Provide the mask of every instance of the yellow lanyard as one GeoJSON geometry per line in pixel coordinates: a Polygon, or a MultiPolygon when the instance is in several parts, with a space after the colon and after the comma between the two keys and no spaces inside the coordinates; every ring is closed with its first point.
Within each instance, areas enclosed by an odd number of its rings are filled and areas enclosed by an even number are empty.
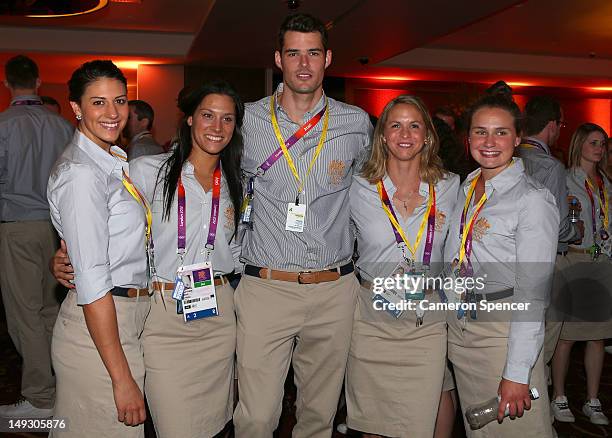
{"type": "Polygon", "coordinates": [[[591,189],[593,196],[597,198],[600,206],[604,213],[603,223],[603,227],[606,231],[608,229],[609,221],[609,200],[607,192],[605,189],[605,183],[602,178],[602,187],[597,190],[598,192],[602,191],[604,196],[600,193],[596,196],[595,195],[596,190],[591,181],[589,177],[587,177],[586,180],[587,183],[591,189]],[[602,206],[602,196],[604,199],[604,202],[602,206]]]}
{"type": "Polygon", "coordinates": [[[280,131],[275,112],[275,96],[272,94],[270,101],[270,114],[274,131],[276,137],[288,164],[298,184],[298,196],[302,191],[305,182],[322,149],[327,134],[329,119],[329,107],[326,97],[325,105],[326,109],[325,110],[322,133],[314,155],[308,167],[304,180],[301,179],[280,131]]]}
{"type": "Polygon", "coordinates": [[[125,187],[135,200],[142,206],[145,211],[147,224],[146,231],[146,245],[148,246],[151,242],[151,235],[152,215],[150,207],[147,201],[144,197],[135,186],[125,171],[122,171],[123,177],[122,182],[125,187]]]}
{"type": "Polygon", "coordinates": [[[476,176],[470,185],[465,202],[462,215],[462,222],[463,228],[461,234],[461,243],[459,257],[459,262],[458,266],[461,267],[466,258],[466,244],[468,237],[471,233],[475,221],[479,214],[482,207],[487,200],[486,191],[475,206],[474,212],[468,221],[464,223],[467,216],[467,212],[478,181],[483,176],[479,175],[477,178],[476,176]]]}
{"type": "Polygon", "coordinates": [[[416,253],[425,230],[434,200],[434,188],[432,184],[429,184],[429,197],[426,211],[421,222],[414,245],[411,244],[404,231],[393,213],[386,204],[384,200],[386,197],[383,193],[383,182],[379,181],[377,184],[377,188],[383,209],[394,227],[400,235],[407,248],[412,256],[412,260],[416,260],[416,253]]]}

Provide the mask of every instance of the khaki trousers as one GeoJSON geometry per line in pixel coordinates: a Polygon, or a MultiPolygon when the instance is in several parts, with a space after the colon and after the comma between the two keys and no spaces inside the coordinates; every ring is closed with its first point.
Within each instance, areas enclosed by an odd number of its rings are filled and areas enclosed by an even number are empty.
{"type": "Polygon", "coordinates": [[[343,380],[350,343],[358,282],[353,274],[347,274],[336,281],[309,285],[243,276],[235,294],[235,303],[237,318],[237,357],[239,401],[234,414],[235,437],[240,438],[270,438],[277,427],[282,408],[283,389],[289,366],[292,361],[295,374],[295,383],[298,389],[296,408],[297,423],[293,431],[293,438],[330,438],[343,380]]]}
{"type": "Polygon", "coordinates": [[[529,437],[552,438],[548,393],[544,370],[542,350],[532,370],[529,386],[537,388],[541,398],[532,402],[531,409],[525,411],[523,417],[512,420],[507,416],[500,425],[496,420],[477,430],[471,430],[465,418],[465,409],[494,397],[497,393],[506,360],[508,336],[510,323],[506,321],[487,322],[487,313],[479,311],[477,321],[466,319],[458,320],[455,312],[448,312],[448,356],[453,365],[457,389],[460,400],[467,438],[506,438],[529,437]]]}
{"type": "Polygon", "coordinates": [[[234,288],[227,284],[215,287],[219,315],[185,323],[182,315],[176,313],[176,301],[171,298],[172,290],[167,290],[163,299],[160,292],[156,292],[151,304],[151,311],[146,321],[142,339],[146,372],[145,391],[156,432],[157,438],[189,438],[212,437],[222,430],[232,416],[233,408],[234,367],[236,336],[236,323],[233,299],[234,288]]]}
{"type": "Polygon", "coordinates": [[[23,359],[22,369],[21,394],[34,406],[40,408],[53,408],[55,399],[55,378],[52,373],[51,360],[51,338],[59,307],[55,293],[56,283],[47,266],[57,247],[57,237],[50,221],[27,221],[0,224],[0,287],[4,304],[9,334],[17,350],[23,359]]]}
{"type": "MultiPolygon", "coordinates": [[[[53,430],[49,436],[60,438],[81,438],[85,437],[106,438],[140,438],[144,436],[144,424],[135,427],[127,426],[117,421],[117,411],[113,395],[112,382],[86,326],[82,308],[76,304],[76,292],[70,291],[61,307],[54,330],[52,348],[53,365],[57,375],[57,394],[54,414],[55,418],[66,418],[68,426],[65,430],[53,430]]],[[[145,373],[142,348],[140,339],[145,321],[150,308],[149,296],[135,298],[113,297],[116,309],[120,340],[134,380],[143,390],[145,373]]]]}

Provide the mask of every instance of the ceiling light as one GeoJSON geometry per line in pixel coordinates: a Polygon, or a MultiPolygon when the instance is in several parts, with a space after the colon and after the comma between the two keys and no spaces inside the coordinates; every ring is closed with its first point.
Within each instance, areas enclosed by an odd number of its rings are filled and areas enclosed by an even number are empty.
{"type": "Polygon", "coordinates": [[[94,0],[92,1],[86,1],[74,2],[71,4],[69,9],[58,9],[54,10],[51,6],[48,8],[48,12],[42,13],[37,10],[30,10],[31,14],[26,13],[25,16],[29,18],[52,18],[69,17],[87,14],[95,12],[107,6],[109,0],[94,0]]]}

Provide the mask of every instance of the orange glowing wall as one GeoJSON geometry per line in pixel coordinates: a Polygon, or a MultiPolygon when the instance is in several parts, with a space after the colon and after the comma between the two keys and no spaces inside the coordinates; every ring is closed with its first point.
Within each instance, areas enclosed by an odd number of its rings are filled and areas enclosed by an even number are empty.
{"type": "Polygon", "coordinates": [[[181,114],[177,107],[177,98],[179,91],[184,87],[184,67],[181,65],[146,65],[142,64],[138,66],[137,79],[137,98],[146,101],[153,107],[155,114],[153,133],[156,140],[161,144],[166,144],[174,137],[181,114]]]}
{"type": "MultiPolygon", "coordinates": [[[[369,113],[378,117],[388,101],[402,93],[415,94],[423,100],[430,111],[434,110],[438,107],[447,105],[451,103],[454,108],[466,108],[466,102],[473,101],[487,87],[483,84],[479,84],[426,82],[422,81],[418,82],[407,81],[390,83],[386,81],[362,79],[348,79],[346,83],[346,101],[359,106],[369,113]]],[[[572,89],[548,89],[541,87],[515,87],[515,101],[522,110],[530,97],[541,94],[549,95],[557,99],[563,109],[567,127],[563,128],[557,146],[557,155],[563,160],[567,157],[567,153],[573,132],[580,124],[588,121],[599,124],[609,135],[612,125],[612,100],[608,97],[593,97],[593,93],[588,90],[572,89]]]]}

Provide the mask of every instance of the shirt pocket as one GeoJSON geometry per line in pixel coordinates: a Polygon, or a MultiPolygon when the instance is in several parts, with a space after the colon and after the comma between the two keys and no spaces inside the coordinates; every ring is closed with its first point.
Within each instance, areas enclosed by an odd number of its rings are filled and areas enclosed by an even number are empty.
{"type": "Polygon", "coordinates": [[[495,216],[482,216],[477,219],[473,229],[473,239],[486,247],[490,251],[497,253],[499,258],[509,261],[515,261],[516,233],[516,224],[507,217],[495,216]]]}

